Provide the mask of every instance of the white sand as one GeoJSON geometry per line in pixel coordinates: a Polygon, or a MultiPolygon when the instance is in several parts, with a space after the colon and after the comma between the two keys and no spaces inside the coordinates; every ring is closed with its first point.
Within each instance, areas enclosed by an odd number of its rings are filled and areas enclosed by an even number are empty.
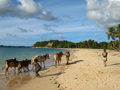
{"type": "Polygon", "coordinates": [[[72,63],[78,61],[77,63],[73,64],[70,65],[69,69],[66,69],[64,74],[60,75],[58,79],[57,80],[61,83],[61,87],[67,88],[65,89],[68,90],[120,90],[120,52],[108,51],[108,66],[106,67],[104,67],[102,56],[101,57],[102,50],[84,49],[80,49],[80,50],[74,53],[74,57],[76,58],[72,59],[72,63]],[[79,61],[82,60],[84,61],[79,61]]]}
{"type": "Polygon", "coordinates": [[[111,51],[107,51],[108,53],[108,60],[107,67],[104,67],[102,56],[101,54],[103,50],[91,49],[79,49],[79,50],[75,52],[71,55],[70,62],[72,64],[68,65],[64,65],[66,64],[66,61],[64,57],[62,59],[62,63],[60,66],[56,67],[52,67],[44,71],[40,71],[41,77],[42,78],[39,78],[33,79],[28,82],[22,86],[18,88],[14,89],[17,90],[65,90],[63,89],[68,90],[120,90],[120,54],[119,52],[111,51]]]}

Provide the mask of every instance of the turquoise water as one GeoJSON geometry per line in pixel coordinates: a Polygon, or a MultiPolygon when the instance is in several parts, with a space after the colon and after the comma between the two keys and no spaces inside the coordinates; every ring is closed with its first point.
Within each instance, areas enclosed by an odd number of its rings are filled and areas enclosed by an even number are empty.
{"type": "Polygon", "coordinates": [[[24,83],[29,81],[29,80],[33,79],[34,75],[35,77],[35,72],[33,72],[31,68],[32,68],[32,65],[29,65],[29,67],[30,71],[28,72],[23,73],[25,72],[23,72],[19,74],[18,73],[16,68],[16,74],[13,73],[13,68],[9,68],[9,77],[5,77],[5,60],[10,59],[12,59],[14,56],[17,60],[21,61],[19,60],[27,59],[31,59],[32,61],[32,57],[36,56],[37,55],[48,54],[50,55],[50,59],[46,60],[45,63],[46,69],[42,68],[42,70],[47,70],[48,67],[54,66],[54,60],[53,55],[58,52],[61,51],[64,53],[65,53],[66,49],[61,49],[45,48],[12,48],[0,47],[0,90],[13,90],[15,88],[19,87],[24,84],[24,83]]]}
{"type": "Polygon", "coordinates": [[[52,57],[53,54],[59,52],[57,51],[61,51],[65,52],[67,50],[63,49],[59,49],[45,48],[10,48],[0,47],[0,67],[5,65],[5,60],[10,59],[12,59],[14,57],[18,60],[29,59],[33,59],[31,58],[37,55],[48,54],[50,54],[52,57]]]}
{"type": "Polygon", "coordinates": [[[33,79],[34,75],[35,77],[35,72],[33,72],[31,68],[32,68],[32,65],[29,65],[29,67],[30,71],[28,72],[23,73],[25,72],[23,72],[19,74],[18,73],[16,68],[16,73],[18,74],[14,74],[13,72],[13,68],[9,68],[9,77],[5,77],[5,60],[10,59],[12,59],[14,57],[18,60],[20,60],[18,61],[28,58],[26,59],[31,59],[32,61],[32,57],[36,56],[37,55],[48,54],[50,55],[50,59],[46,60],[45,63],[46,69],[42,68],[42,70],[47,70],[48,67],[54,66],[54,60],[53,55],[58,52],[61,51],[64,53],[67,50],[65,49],[60,49],[44,48],[10,48],[0,47],[0,90],[13,90],[15,88],[19,87],[24,84],[24,83],[29,81],[29,80],[33,79]]]}

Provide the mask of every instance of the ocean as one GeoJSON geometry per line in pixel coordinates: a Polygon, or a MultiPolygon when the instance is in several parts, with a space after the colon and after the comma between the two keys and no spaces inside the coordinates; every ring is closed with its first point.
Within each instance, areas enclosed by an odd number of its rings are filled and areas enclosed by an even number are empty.
{"type": "Polygon", "coordinates": [[[65,52],[66,50],[65,49],[61,49],[47,48],[14,48],[10,47],[12,48],[8,47],[7,48],[5,47],[0,47],[0,67],[1,67],[5,65],[5,60],[15,58],[20,61],[20,60],[27,59],[31,59],[32,61],[32,57],[37,56],[35,55],[49,54],[51,55],[49,56],[52,56],[56,53],[60,51],[65,52]]]}
{"type": "Polygon", "coordinates": [[[25,59],[31,59],[32,61],[32,57],[39,55],[45,54],[49,54],[50,55],[50,59],[45,61],[45,64],[46,68],[49,67],[54,66],[54,60],[53,55],[58,52],[61,51],[64,53],[67,49],[62,49],[46,48],[21,48],[5,47],[0,47],[0,90],[11,90],[17,87],[22,85],[23,83],[28,81],[33,78],[34,72],[31,70],[29,74],[27,73],[23,73],[14,75],[13,72],[13,68],[9,68],[9,73],[10,71],[9,77],[6,78],[5,75],[5,60],[10,59],[14,58],[13,57],[17,59],[19,61],[25,59]],[[21,82],[22,80],[22,84],[21,82]]]}

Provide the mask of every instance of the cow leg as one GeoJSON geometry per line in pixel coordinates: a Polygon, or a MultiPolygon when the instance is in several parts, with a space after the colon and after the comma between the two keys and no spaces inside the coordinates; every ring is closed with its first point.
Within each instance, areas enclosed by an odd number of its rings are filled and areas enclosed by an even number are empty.
{"type": "Polygon", "coordinates": [[[40,62],[41,68],[42,66],[42,62],[40,62]]]}
{"type": "Polygon", "coordinates": [[[32,70],[34,70],[35,65],[36,64],[32,63],[32,70]]]}
{"type": "Polygon", "coordinates": [[[5,77],[6,76],[7,72],[9,76],[8,68],[7,66],[5,73],[5,77]]]}
{"type": "Polygon", "coordinates": [[[61,63],[61,60],[59,60],[59,63],[61,63]]]}
{"type": "Polygon", "coordinates": [[[18,68],[18,75],[20,72],[20,68],[18,68]]]}
{"type": "Polygon", "coordinates": [[[44,64],[44,69],[45,67],[45,62],[43,62],[44,64]]]}
{"type": "Polygon", "coordinates": [[[27,65],[26,69],[29,71],[29,69],[27,65]]]}
{"type": "Polygon", "coordinates": [[[70,57],[66,57],[67,61],[67,62],[66,66],[68,64],[69,58],[70,57]]]}
{"type": "Polygon", "coordinates": [[[57,65],[57,60],[55,60],[55,68],[57,65]]]}
{"type": "Polygon", "coordinates": [[[25,72],[25,67],[21,67],[23,68],[23,72],[25,72]]]}
{"type": "Polygon", "coordinates": [[[66,64],[67,66],[68,63],[68,59],[66,64]]]}
{"type": "Polygon", "coordinates": [[[60,65],[59,62],[61,60],[58,60],[58,65],[60,65]]]}
{"type": "Polygon", "coordinates": [[[27,68],[28,67],[23,67],[23,71],[26,72],[27,68]]]}
{"type": "Polygon", "coordinates": [[[28,66],[24,67],[26,68],[26,71],[30,71],[29,70],[28,66]]]}
{"type": "Polygon", "coordinates": [[[14,75],[16,72],[15,73],[16,69],[14,66],[14,75]]]}

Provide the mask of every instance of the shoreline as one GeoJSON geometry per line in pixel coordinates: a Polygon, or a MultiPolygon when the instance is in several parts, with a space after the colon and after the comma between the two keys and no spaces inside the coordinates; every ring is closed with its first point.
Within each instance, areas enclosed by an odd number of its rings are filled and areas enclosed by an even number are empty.
{"type": "Polygon", "coordinates": [[[48,67],[44,70],[39,72],[41,76],[41,78],[38,78],[32,79],[26,82],[21,86],[17,87],[11,90],[14,90],[53,90],[119,90],[120,86],[120,81],[119,83],[120,77],[120,69],[119,71],[120,65],[120,53],[116,51],[107,50],[108,54],[108,62],[107,67],[104,67],[101,53],[102,53],[103,50],[101,49],[72,49],[68,48],[71,50],[75,50],[75,51],[71,53],[70,62],[69,60],[70,64],[68,65],[66,65],[66,61],[65,57],[62,57],[62,62],[59,67],[51,66],[53,67],[48,67]]]}
{"type": "MultiPolygon", "coordinates": [[[[0,71],[1,71],[0,76],[0,81],[1,79],[0,84],[0,89],[11,90],[16,89],[14,88],[18,88],[24,86],[24,84],[28,83],[29,81],[33,80],[34,74],[35,72],[30,71],[29,74],[33,73],[31,74],[33,75],[28,75],[27,76],[28,72],[24,73],[20,73],[18,76],[18,74],[14,75],[13,72],[13,68],[10,68],[9,71],[11,74],[10,73],[9,78],[7,77],[6,79],[4,75],[5,66],[1,66],[0,71]],[[25,78],[29,77],[28,82],[25,78]]],[[[46,69],[50,69],[48,68],[52,69],[50,68],[55,66],[52,65],[54,65],[53,62],[54,64],[53,57],[54,56],[51,56],[51,60],[49,61],[48,59],[46,62],[46,67],[48,67],[44,70],[43,68],[42,71],[39,71],[43,73],[47,71],[46,69]]],[[[70,51],[73,52],[73,50],[70,51]]],[[[31,69],[31,66],[30,67],[31,69]]]]}
{"type": "MultiPolygon", "coordinates": [[[[38,89],[45,90],[61,90],[59,89],[64,90],[61,86],[60,88],[60,85],[57,80],[59,76],[60,75],[64,73],[64,70],[68,68],[69,66],[66,65],[66,60],[64,56],[62,58],[62,64],[61,62],[60,66],[55,67],[55,66],[48,67],[44,70],[40,71],[39,73],[41,76],[41,78],[35,78],[28,81],[30,82],[27,82],[23,85],[14,89],[15,90],[34,90],[32,89],[36,90],[40,90],[38,89]],[[30,87],[30,85],[35,85],[32,87],[30,87]]],[[[75,53],[77,50],[74,50],[74,53],[73,50],[74,49],[69,49],[72,51],[71,54],[75,53]]]]}

